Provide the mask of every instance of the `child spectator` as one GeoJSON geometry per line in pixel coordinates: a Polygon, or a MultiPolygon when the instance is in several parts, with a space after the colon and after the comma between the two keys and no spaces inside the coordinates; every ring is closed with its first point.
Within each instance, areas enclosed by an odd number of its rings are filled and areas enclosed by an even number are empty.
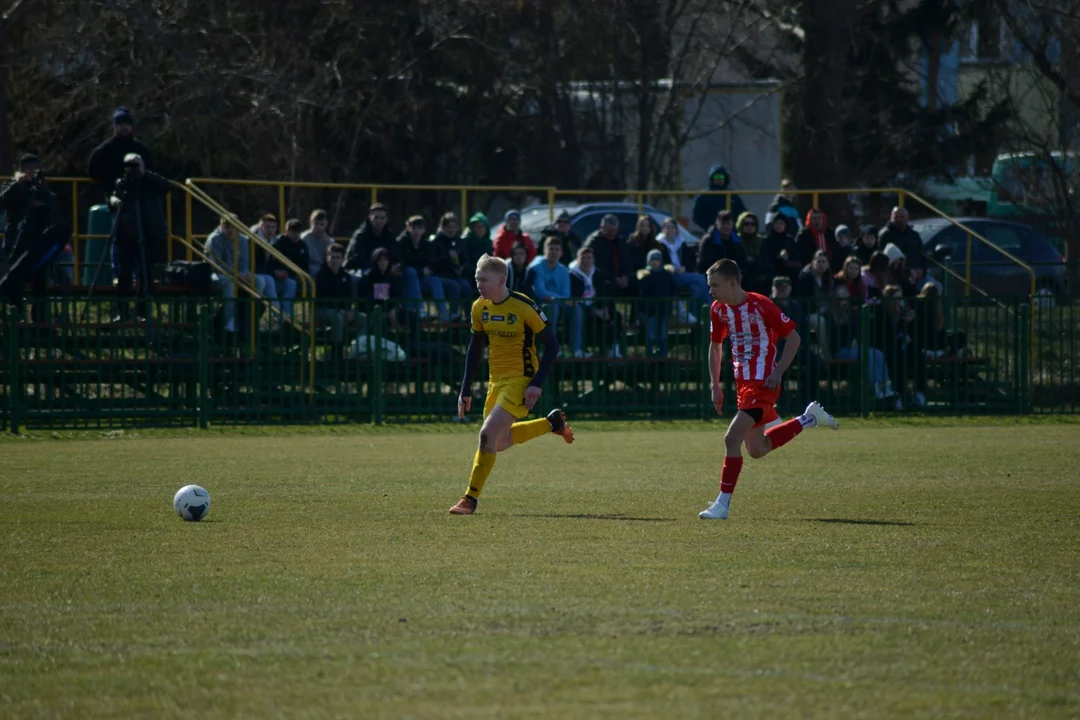
{"type": "Polygon", "coordinates": [[[646,300],[643,310],[646,327],[646,349],[648,357],[667,357],[667,330],[668,318],[671,312],[671,301],[677,294],[678,288],[673,274],[664,268],[661,250],[653,249],[647,254],[647,267],[639,282],[640,296],[646,300]]]}
{"type": "Polygon", "coordinates": [[[316,289],[316,319],[331,326],[335,359],[344,357],[344,348],[343,344],[345,329],[352,327],[358,330],[358,334],[364,334],[366,326],[366,318],[352,307],[353,293],[352,276],[343,270],[345,251],[344,246],[334,243],[327,249],[326,260],[315,279],[316,289]]]}
{"type": "Polygon", "coordinates": [[[562,306],[568,302],[571,296],[570,272],[567,266],[560,263],[563,252],[562,243],[558,236],[550,235],[544,238],[544,255],[536,257],[528,267],[532,282],[533,299],[538,303],[543,304],[548,317],[550,327],[557,330],[562,306]]]}
{"type": "MultiPolygon", "coordinates": [[[[847,284],[838,284],[834,290],[835,297],[829,316],[829,343],[828,350],[831,357],[844,360],[857,360],[860,355],[860,322],[856,306],[851,302],[847,284]]],[[[896,395],[889,380],[884,352],[865,344],[862,351],[867,355],[870,379],[873,385],[876,399],[881,399],[896,395]]]]}
{"type": "Polygon", "coordinates": [[[392,331],[398,328],[398,311],[394,299],[400,297],[402,281],[399,273],[395,274],[391,266],[390,252],[385,248],[379,247],[373,251],[369,263],[371,270],[361,279],[359,294],[360,300],[370,309],[381,306],[388,320],[388,327],[392,331]]]}
{"type": "Polygon", "coordinates": [[[396,239],[392,253],[393,259],[404,267],[413,269],[419,278],[422,291],[428,294],[435,301],[438,308],[439,320],[444,323],[449,322],[449,312],[441,280],[435,275],[433,267],[435,261],[434,244],[426,239],[426,224],[422,216],[416,215],[409,218],[406,229],[396,239]]]}
{"type": "Polygon", "coordinates": [[[308,246],[309,254],[309,273],[313,278],[317,275],[323,264],[327,255],[328,248],[334,243],[333,239],[328,233],[328,215],[325,210],[317,209],[310,214],[309,220],[310,228],[300,236],[308,246]]]}
{"type": "Polygon", "coordinates": [[[533,296],[532,279],[527,262],[528,254],[527,248],[524,243],[519,242],[512,247],[510,257],[505,260],[508,270],[506,287],[512,292],[519,292],[530,298],[533,296]]]}

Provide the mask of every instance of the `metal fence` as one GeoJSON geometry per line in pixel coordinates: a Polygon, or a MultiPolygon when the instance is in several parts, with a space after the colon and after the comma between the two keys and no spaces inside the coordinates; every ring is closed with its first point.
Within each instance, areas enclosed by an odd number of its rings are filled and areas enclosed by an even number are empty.
{"type": "MultiPolygon", "coordinates": [[[[457,321],[439,324],[434,307],[330,305],[297,300],[292,314],[318,312],[319,328],[314,337],[283,321],[258,300],[183,297],[155,298],[151,307],[130,306],[122,322],[115,298],[43,300],[24,313],[9,309],[0,335],[0,421],[8,428],[89,428],[271,423],[426,422],[452,420],[470,331],[465,307],[455,308],[457,321]],[[224,319],[232,310],[238,332],[225,332],[224,319]],[[253,351],[246,325],[252,316],[257,324],[253,351]],[[307,375],[314,342],[314,383],[307,375]]],[[[789,301],[785,309],[798,323],[803,343],[784,382],[778,409],[786,416],[798,412],[812,398],[839,415],[906,412],[960,414],[1074,413],[1080,410],[1080,310],[1076,305],[1030,308],[1023,300],[975,303],[947,297],[937,306],[912,298],[856,307],[839,300],[789,301]]],[[[560,307],[557,331],[563,352],[546,384],[538,412],[560,405],[576,417],[631,419],[706,418],[715,416],[709,400],[707,308],[686,308],[681,302],[616,299],[560,307]]],[[[472,391],[481,407],[487,367],[481,367],[472,391]]],[[[734,410],[734,390],[729,363],[724,363],[730,415],[734,410]]]]}

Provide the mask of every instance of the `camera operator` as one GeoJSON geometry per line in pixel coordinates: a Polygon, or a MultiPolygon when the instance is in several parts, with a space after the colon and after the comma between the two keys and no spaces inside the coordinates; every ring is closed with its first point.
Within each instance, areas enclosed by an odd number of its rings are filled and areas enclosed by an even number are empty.
{"type": "Polygon", "coordinates": [[[90,157],[88,173],[103,189],[106,195],[111,193],[117,181],[124,176],[124,159],[128,154],[135,153],[141,157],[144,169],[153,169],[153,163],[149,149],[134,137],[134,118],[126,107],[121,106],[113,113],[113,135],[94,150],[90,157]]]}
{"type": "Polygon", "coordinates": [[[151,279],[158,250],[164,246],[167,233],[162,200],[170,188],[169,182],[163,177],[147,170],[143,160],[138,154],[130,153],[123,158],[124,175],[116,182],[115,191],[109,199],[110,208],[114,213],[115,246],[114,255],[118,269],[117,280],[118,312],[117,321],[128,320],[129,307],[126,298],[132,295],[133,282],[137,277],[142,301],[138,314],[145,319],[151,315],[147,300],[151,295],[151,279]]]}
{"type": "MultiPolygon", "coordinates": [[[[0,281],[0,295],[6,296],[10,303],[22,310],[24,287],[27,282],[32,282],[32,296],[36,299],[46,295],[49,264],[58,251],[70,240],[69,228],[64,223],[54,223],[52,219],[54,200],[36,156],[27,153],[20,160],[19,167],[14,176],[0,191],[0,208],[5,211],[7,218],[7,229],[3,244],[10,262],[8,273],[0,281]]],[[[33,321],[47,321],[47,305],[44,313],[33,312],[33,321]]]]}

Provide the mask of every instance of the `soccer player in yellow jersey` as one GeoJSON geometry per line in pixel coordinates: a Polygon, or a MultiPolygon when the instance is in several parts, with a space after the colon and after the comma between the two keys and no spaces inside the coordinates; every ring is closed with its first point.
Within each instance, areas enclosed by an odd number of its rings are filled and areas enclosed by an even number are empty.
{"type": "Polygon", "coordinates": [[[509,291],[506,286],[507,268],[503,260],[485,254],[478,262],[475,276],[480,297],[472,306],[472,335],[466,358],[466,365],[458,401],[458,415],[463,418],[471,406],[471,382],[482,357],[485,336],[489,344],[489,384],[484,410],[484,421],[479,434],[479,443],[465,496],[449,510],[450,514],[472,514],[476,511],[478,498],[495,463],[496,453],[552,432],[572,444],[574,436],[561,409],[555,409],[544,418],[517,422],[526,416],[540,398],[542,383],[560,351],[553,329],[547,327],[544,313],[524,294],[509,291]],[[536,341],[543,342],[543,357],[537,358],[536,341]]]}

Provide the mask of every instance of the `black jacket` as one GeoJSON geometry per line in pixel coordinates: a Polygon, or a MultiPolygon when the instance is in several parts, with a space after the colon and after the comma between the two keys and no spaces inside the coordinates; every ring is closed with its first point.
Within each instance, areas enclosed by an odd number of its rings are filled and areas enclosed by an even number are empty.
{"type": "Polygon", "coordinates": [[[395,237],[391,230],[389,225],[384,226],[382,234],[376,234],[368,221],[365,221],[353,234],[347,247],[344,268],[348,270],[361,270],[365,272],[369,270],[373,252],[380,247],[390,249],[395,241],[395,237]]]}
{"type": "Polygon", "coordinates": [[[537,248],[538,252],[542,254],[544,241],[547,237],[558,237],[562,242],[563,254],[560,260],[561,264],[568,266],[572,261],[576,259],[577,252],[582,246],[582,241],[575,233],[571,232],[563,234],[558,231],[555,225],[549,225],[541,230],[541,239],[537,248]]]}
{"type": "Polygon", "coordinates": [[[352,300],[352,276],[342,269],[335,275],[325,263],[315,277],[316,291],[316,304],[332,308],[343,309],[345,304],[341,300],[352,300]]]}
{"type": "Polygon", "coordinates": [[[55,199],[52,193],[47,188],[35,189],[28,183],[18,183],[12,180],[0,190],[0,210],[4,210],[6,217],[6,225],[3,246],[11,255],[16,251],[16,246],[22,247],[29,238],[43,232],[51,225],[55,199]],[[42,204],[34,208],[35,198],[42,204]]]}
{"type": "MultiPolygon", "coordinates": [[[[818,249],[817,240],[812,229],[805,226],[796,236],[795,241],[798,259],[805,265],[810,263],[818,249]]],[[[826,228],[825,235],[826,252],[831,266],[838,261],[840,265],[847,256],[836,240],[832,228],[826,228]]]]}
{"type": "MultiPolygon", "coordinates": [[[[800,272],[792,294],[806,303],[813,299],[824,302],[828,302],[833,294],[834,277],[829,271],[822,276],[822,283],[819,287],[814,273],[809,264],[800,272]]],[[[812,306],[811,312],[817,311],[812,306]]]]}
{"type": "Polygon", "coordinates": [[[878,247],[883,251],[886,246],[891,243],[896,245],[905,255],[907,267],[914,269],[925,269],[926,265],[925,258],[922,253],[923,245],[921,237],[909,224],[902,232],[895,228],[890,221],[879,233],[878,247]]]}
{"type": "Polygon", "coordinates": [[[585,242],[584,246],[593,250],[596,271],[604,276],[605,282],[611,284],[617,276],[627,276],[629,284],[626,290],[621,291],[612,285],[609,290],[611,293],[636,295],[636,276],[631,249],[624,238],[618,236],[612,241],[607,240],[599,230],[591,234],[585,242]]]}
{"type": "Polygon", "coordinates": [[[461,278],[470,279],[476,266],[476,258],[470,265],[466,244],[460,236],[450,236],[440,232],[430,239],[434,252],[433,270],[438,277],[451,278],[461,278]],[[451,257],[451,251],[456,251],[459,259],[455,262],[451,257]]]}
{"type": "Polygon", "coordinates": [[[126,138],[115,136],[105,141],[94,150],[89,158],[88,174],[108,192],[112,190],[116,182],[124,176],[123,158],[130,153],[137,153],[142,157],[146,171],[152,170],[153,166],[150,150],[132,136],[126,138]]]}
{"type": "Polygon", "coordinates": [[[388,267],[387,273],[380,273],[377,267],[373,266],[371,271],[364,275],[359,286],[359,296],[370,308],[380,304],[385,310],[394,307],[393,299],[402,297],[402,281],[400,276],[394,276],[388,267]]]}
{"type": "Polygon", "coordinates": [[[673,273],[664,269],[654,272],[650,271],[639,282],[640,297],[653,301],[645,303],[643,310],[645,316],[667,316],[670,312],[671,305],[670,300],[678,295],[678,290],[673,273]],[[665,299],[669,302],[660,302],[665,299]]]}
{"type": "Polygon", "coordinates": [[[428,239],[422,237],[418,245],[414,248],[412,236],[407,229],[399,234],[390,251],[393,264],[400,263],[405,266],[414,268],[422,280],[423,276],[423,268],[427,267],[433,269],[435,259],[434,246],[428,239]]]}
{"type": "Polygon", "coordinates": [[[535,274],[533,270],[526,265],[522,271],[517,270],[511,261],[507,261],[507,288],[512,292],[518,292],[532,299],[534,294],[533,289],[535,278],[535,274]]]}
{"type": "MultiPolygon", "coordinates": [[[[301,239],[294,243],[287,234],[283,234],[274,240],[272,247],[283,255],[290,261],[306,273],[309,268],[309,250],[306,242],[301,239]]],[[[272,256],[267,259],[265,270],[268,275],[278,270],[286,270],[294,280],[298,279],[297,274],[272,256]]]]}
{"type": "Polygon", "coordinates": [[[164,246],[167,234],[165,217],[162,200],[170,189],[170,183],[163,177],[148,170],[140,177],[123,177],[116,181],[114,195],[121,202],[112,209],[118,212],[116,240],[118,245],[129,245],[138,242],[138,227],[136,223],[136,204],[141,215],[143,240],[148,250],[155,250],[164,246]]]}
{"type": "Polygon", "coordinates": [[[732,259],[743,269],[746,265],[746,257],[745,250],[734,231],[726,240],[720,238],[718,229],[714,228],[700,239],[698,250],[696,271],[703,274],[716,262],[722,259],[732,259]]]}

